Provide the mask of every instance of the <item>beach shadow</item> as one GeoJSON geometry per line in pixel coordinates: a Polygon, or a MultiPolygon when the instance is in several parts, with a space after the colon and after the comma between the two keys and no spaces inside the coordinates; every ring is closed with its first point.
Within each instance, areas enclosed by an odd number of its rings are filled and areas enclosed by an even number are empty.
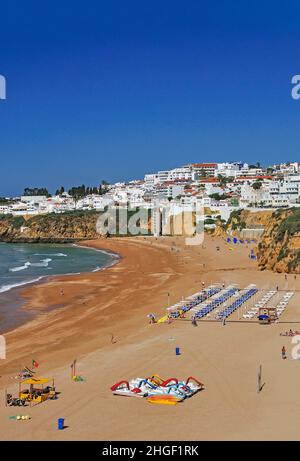
{"type": "Polygon", "coordinates": [[[261,386],[259,390],[259,392],[261,392],[266,384],[265,381],[261,386]]]}

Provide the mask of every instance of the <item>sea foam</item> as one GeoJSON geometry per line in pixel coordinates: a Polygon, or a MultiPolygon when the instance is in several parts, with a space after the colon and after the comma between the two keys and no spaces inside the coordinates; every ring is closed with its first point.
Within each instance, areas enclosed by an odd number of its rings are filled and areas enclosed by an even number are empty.
{"type": "Polygon", "coordinates": [[[33,279],[17,283],[8,285],[4,285],[0,287],[0,293],[6,292],[14,288],[37,282],[44,278],[42,277],[44,276],[40,276],[40,277],[33,279]]]}
{"type": "Polygon", "coordinates": [[[39,253],[35,253],[34,256],[47,256],[62,257],[67,257],[67,255],[63,253],[55,253],[47,254],[39,253]]]}
{"type": "Polygon", "coordinates": [[[9,268],[9,271],[12,272],[16,272],[27,269],[31,264],[30,262],[26,262],[23,266],[21,266],[13,268],[9,268]]]}

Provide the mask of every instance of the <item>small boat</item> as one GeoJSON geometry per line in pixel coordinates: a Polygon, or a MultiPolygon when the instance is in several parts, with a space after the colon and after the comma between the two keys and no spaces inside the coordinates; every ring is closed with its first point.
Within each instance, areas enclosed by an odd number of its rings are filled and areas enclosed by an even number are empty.
{"type": "Polygon", "coordinates": [[[111,388],[112,394],[133,397],[144,397],[151,398],[150,402],[152,403],[161,397],[164,402],[176,402],[181,401],[192,396],[197,392],[203,389],[205,385],[190,375],[185,381],[180,381],[176,378],[170,378],[164,381],[159,375],[152,375],[151,377],[145,378],[136,378],[129,381],[123,380],[114,384],[111,388]]]}
{"type": "Polygon", "coordinates": [[[127,381],[121,381],[111,386],[111,390],[115,395],[119,395],[131,397],[145,397],[147,394],[143,392],[140,388],[134,387],[130,387],[129,382],[127,381]]]}

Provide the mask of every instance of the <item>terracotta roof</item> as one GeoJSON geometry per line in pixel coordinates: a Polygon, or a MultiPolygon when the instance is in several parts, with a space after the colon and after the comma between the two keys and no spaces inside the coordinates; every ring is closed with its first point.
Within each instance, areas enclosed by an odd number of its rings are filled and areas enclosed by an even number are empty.
{"type": "Polygon", "coordinates": [[[200,183],[218,183],[219,181],[219,179],[212,177],[213,178],[208,178],[202,179],[201,178],[200,183]]]}
{"type": "Polygon", "coordinates": [[[201,168],[215,168],[217,167],[217,163],[196,163],[191,165],[194,167],[201,168]]]}
{"type": "Polygon", "coordinates": [[[256,176],[240,176],[236,177],[235,181],[241,180],[258,179],[256,180],[263,179],[273,179],[273,177],[269,175],[258,175],[256,176]]]}

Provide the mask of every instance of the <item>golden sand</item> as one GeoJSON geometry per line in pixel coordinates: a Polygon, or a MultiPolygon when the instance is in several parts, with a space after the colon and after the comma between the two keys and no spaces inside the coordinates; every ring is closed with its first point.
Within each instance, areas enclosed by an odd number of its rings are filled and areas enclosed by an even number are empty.
{"type": "MultiPolygon", "coordinates": [[[[41,364],[37,372],[43,376],[55,376],[57,389],[61,392],[58,400],[46,402],[33,408],[6,407],[0,403],[0,440],[209,440],[298,439],[300,414],[300,361],[291,360],[291,338],[280,337],[280,332],[293,328],[299,330],[299,324],[287,323],[265,326],[252,322],[227,323],[225,327],[219,322],[199,322],[197,329],[186,321],[176,321],[171,324],[149,325],[147,317],[148,312],[164,315],[169,293],[171,304],[200,290],[202,280],[208,285],[213,282],[236,283],[242,288],[251,283],[256,283],[259,289],[269,289],[278,285],[280,289],[298,289],[298,281],[291,275],[286,281],[284,275],[258,271],[255,262],[248,257],[249,249],[240,244],[232,250],[221,239],[206,237],[203,247],[185,246],[182,238],[165,237],[158,240],[153,238],[111,239],[83,243],[94,247],[112,250],[121,254],[122,258],[118,264],[101,272],[51,278],[48,282],[28,288],[23,293],[27,309],[40,309],[40,314],[35,319],[7,334],[7,359],[0,364],[0,387],[15,393],[18,387],[13,377],[25,364],[30,366],[33,358],[41,364]],[[183,379],[193,375],[205,384],[205,390],[178,405],[150,405],[144,400],[111,395],[110,386],[120,380],[148,376],[156,373],[166,378],[174,376],[183,379]],[[70,363],[77,358],[77,372],[87,380],[82,383],[76,383],[70,379],[70,363]],[[24,423],[9,420],[9,416],[22,413],[31,415],[31,420],[24,423]],[[264,388],[257,394],[257,372],[261,363],[264,388]],[[58,417],[65,417],[66,430],[57,431],[58,417]],[[284,344],[287,350],[288,360],[281,360],[281,348],[284,344]],[[48,312],[48,308],[63,303],[61,308],[48,312]],[[181,348],[181,356],[175,356],[175,346],[181,348]]],[[[299,293],[295,293],[280,322],[300,321],[299,293]]]]}

